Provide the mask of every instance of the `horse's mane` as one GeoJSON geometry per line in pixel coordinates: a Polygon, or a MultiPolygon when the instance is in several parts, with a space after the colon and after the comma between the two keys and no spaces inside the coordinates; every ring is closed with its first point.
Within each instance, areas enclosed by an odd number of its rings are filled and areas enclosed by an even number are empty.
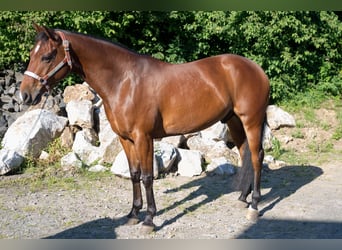
{"type": "Polygon", "coordinates": [[[117,46],[126,50],[127,50],[132,53],[139,55],[141,55],[141,54],[123,44],[122,44],[119,42],[110,40],[107,38],[100,37],[95,35],[91,35],[78,32],[62,30],[63,29],[55,29],[56,31],[60,31],[66,34],[71,33],[69,34],[74,34],[88,38],[89,38],[107,43],[112,45],[117,46]]]}

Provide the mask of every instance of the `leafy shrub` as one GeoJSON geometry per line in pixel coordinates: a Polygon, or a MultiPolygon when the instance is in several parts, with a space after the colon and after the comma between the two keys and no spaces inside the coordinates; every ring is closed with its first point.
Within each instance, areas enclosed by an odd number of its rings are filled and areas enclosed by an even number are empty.
{"type": "MultiPolygon", "coordinates": [[[[243,11],[185,11],[158,12],[144,11],[60,11],[56,12],[50,11],[18,12],[1,11],[0,20],[0,68],[9,67],[26,63],[29,58],[29,51],[32,46],[35,32],[31,25],[33,21],[43,25],[89,34],[121,43],[141,53],[148,54],[166,61],[176,63],[190,61],[209,56],[224,53],[236,53],[247,57],[255,61],[263,67],[271,82],[271,102],[277,102],[282,101],[311,89],[316,89],[326,94],[338,96],[342,94],[342,45],[342,24],[335,13],[323,11],[319,12],[243,11]]],[[[62,87],[73,82],[69,79],[63,82],[62,87]]]]}

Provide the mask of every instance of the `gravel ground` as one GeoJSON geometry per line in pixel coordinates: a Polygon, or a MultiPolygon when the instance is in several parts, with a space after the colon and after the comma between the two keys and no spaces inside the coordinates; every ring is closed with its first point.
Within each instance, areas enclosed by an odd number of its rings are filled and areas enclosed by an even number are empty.
{"type": "MultiPolygon", "coordinates": [[[[83,176],[76,176],[71,181],[75,188],[64,188],[59,185],[36,189],[28,184],[16,184],[0,185],[0,238],[33,239],[46,238],[131,238],[211,239],[216,238],[224,239],[239,238],[342,238],[342,199],[342,186],[341,155],[335,155],[332,161],[321,166],[287,166],[276,169],[264,169],[262,184],[262,200],[259,207],[261,216],[257,223],[252,223],[245,218],[246,210],[237,206],[238,193],[231,188],[234,177],[210,176],[201,176],[193,178],[177,177],[169,177],[155,181],[154,187],[158,213],[154,220],[157,230],[149,235],[140,235],[140,225],[126,226],[126,216],[131,207],[132,192],[130,181],[110,175],[90,179],[83,176]]],[[[18,174],[17,176],[1,177],[0,181],[10,178],[27,178],[18,174]]],[[[142,219],[144,215],[145,206],[142,211],[142,219]]]]}

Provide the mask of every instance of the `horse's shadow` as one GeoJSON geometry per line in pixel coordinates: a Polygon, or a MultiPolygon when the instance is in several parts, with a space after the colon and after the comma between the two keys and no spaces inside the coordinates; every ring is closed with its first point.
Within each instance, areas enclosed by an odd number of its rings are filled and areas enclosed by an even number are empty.
{"type": "Polygon", "coordinates": [[[43,238],[46,239],[113,239],[117,238],[117,236],[114,229],[123,225],[127,222],[127,218],[123,217],[114,219],[106,217],[107,218],[102,218],[84,223],[78,226],[71,228],[65,230],[56,234],[43,238]]]}
{"type": "MultiPolygon", "coordinates": [[[[260,211],[261,216],[269,211],[281,201],[294,193],[300,188],[314,180],[323,173],[321,168],[313,166],[287,166],[274,170],[267,168],[263,168],[262,189],[270,189],[270,191],[262,196],[260,211]],[[262,204],[267,204],[266,206],[262,204]]],[[[164,227],[173,223],[190,212],[197,210],[202,206],[214,201],[223,195],[237,191],[233,185],[236,175],[227,177],[209,175],[202,178],[197,178],[179,187],[164,191],[164,196],[173,193],[186,189],[194,190],[184,198],[171,204],[158,211],[157,216],[165,213],[199,197],[206,197],[199,202],[194,202],[184,210],[178,213],[173,217],[166,220],[160,225],[156,227],[156,231],[160,230],[164,227]]],[[[109,218],[103,218],[88,222],[53,235],[46,237],[48,239],[59,239],[57,238],[69,239],[76,238],[81,239],[110,238],[112,239],[117,237],[115,229],[127,223],[127,217],[113,219],[109,218]]],[[[140,214],[141,220],[145,216],[145,212],[140,214]]]]}
{"type": "MultiPolygon", "coordinates": [[[[278,169],[272,170],[265,166],[263,170],[261,185],[263,189],[271,189],[268,193],[264,194],[260,203],[260,216],[264,215],[281,201],[292,194],[305,185],[311,182],[323,173],[322,169],[315,166],[285,166],[278,169]],[[268,205],[263,207],[263,203],[268,205]]],[[[160,230],[165,226],[171,224],[189,212],[193,212],[200,207],[217,199],[223,195],[233,192],[238,191],[236,188],[236,175],[228,177],[208,176],[192,181],[174,189],[165,191],[166,195],[169,193],[176,192],[179,190],[197,187],[197,189],[181,200],[176,202],[171,205],[160,210],[156,215],[160,215],[189,201],[201,196],[207,197],[201,201],[190,206],[184,211],[165,221],[159,226],[157,226],[156,230],[160,230]]],[[[227,204],[228,207],[231,204],[227,204]]]]}

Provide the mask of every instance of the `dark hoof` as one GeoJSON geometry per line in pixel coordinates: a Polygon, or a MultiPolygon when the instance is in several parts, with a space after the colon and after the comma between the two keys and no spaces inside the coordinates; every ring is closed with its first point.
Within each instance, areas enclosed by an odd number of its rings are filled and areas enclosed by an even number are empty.
{"type": "Polygon", "coordinates": [[[140,230],[142,234],[146,235],[152,233],[154,231],[155,227],[154,225],[150,225],[142,224],[141,229],[142,230],[140,230]]]}
{"type": "Polygon", "coordinates": [[[128,218],[128,220],[126,224],[127,225],[135,225],[139,223],[139,219],[137,218],[128,218]]]}
{"type": "Polygon", "coordinates": [[[246,217],[249,221],[253,222],[257,222],[259,218],[259,214],[258,210],[254,209],[251,207],[249,207],[247,213],[246,217]]]}

